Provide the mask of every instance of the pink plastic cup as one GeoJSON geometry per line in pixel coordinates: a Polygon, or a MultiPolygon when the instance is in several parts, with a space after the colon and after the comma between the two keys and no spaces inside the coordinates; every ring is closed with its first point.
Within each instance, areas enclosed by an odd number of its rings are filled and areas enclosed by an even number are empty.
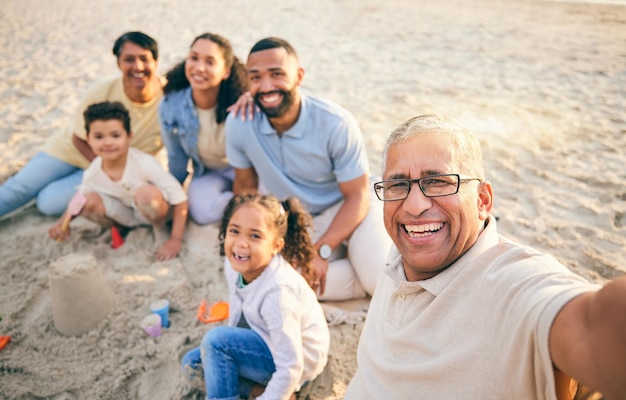
{"type": "Polygon", "coordinates": [[[159,314],[152,313],[145,317],[141,322],[141,326],[147,334],[152,337],[156,337],[160,336],[162,332],[161,329],[161,318],[159,314]]]}

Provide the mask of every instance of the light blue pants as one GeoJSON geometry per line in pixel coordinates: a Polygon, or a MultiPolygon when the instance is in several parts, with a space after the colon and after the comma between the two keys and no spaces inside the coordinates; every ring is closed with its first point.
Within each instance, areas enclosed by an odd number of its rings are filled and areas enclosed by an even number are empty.
{"type": "Polygon", "coordinates": [[[188,188],[188,199],[189,213],[192,220],[199,225],[203,225],[215,223],[221,221],[225,207],[233,196],[232,188],[234,177],[234,169],[229,167],[222,169],[209,171],[199,177],[193,176],[188,188]]]}
{"type": "Polygon", "coordinates": [[[207,400],[237,400],[241,398],[248,398],[254,383],[266,386],[276,369],[271,352],[265,342],[257,333],[250,329],[235,327],[218,326],[214,328],[205,334],[200,347],[192,349],[182,358],[182,374],[188,379],[194,379],[203,374],[206,388],[207,400]]]}
{"type": "Polygon", "coordinates": [[[45,215],[54,216],[61,215],[65,210],[77,187],[82,181],[83,170],[42,152],[38,152],[17,174],[9,178],[5,183],[0,186],[0,217],[14,210],[27,203],[35,197],[38,209],[45,215]]]}

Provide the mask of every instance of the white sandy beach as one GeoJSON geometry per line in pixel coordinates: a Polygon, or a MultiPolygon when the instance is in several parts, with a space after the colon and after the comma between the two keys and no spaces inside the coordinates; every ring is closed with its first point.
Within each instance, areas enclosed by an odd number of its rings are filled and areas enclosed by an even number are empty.
{"type": "MultiPolygon", "coordinates": [[[[118,73],[111,49],[115,38],[126,31],[141,30],[156,38],[160,46],[159,71],[163,73],[185,56],[193,37],[208,30],[230,38],[238,56],[244,60],[251,45],[265,36],[280,36],[294,44],[306,72],[304,90],[340,103],[357,117],[367,143],[373,174],[380,174],[381,150],[390,131],[408,117],[432,112],[450,116],[477,132],[483,145],[488,178],[494,183],[499,230],[513,239],[546,251],[589,280],[601,283],[626,271],[626,5],[540,1],[468,0],[431,1],[417,0],[219,1],[197,0],[165,1],[4,0],[0,2],[0,122],[0,183],[21,168],[50,135],[64,127],[87,86],[100,76],[118,73]]],[[[210,302],[226,300],[227,293],[216,246],[217,227],[188,226],[182,256],[166,262],[154,262],[155,243],[149,228],[133,230],[122,247],[114,251],[105,240],[80,237],[95,233],[95,225],[76,219],[71,240],[60,244],[48,238],[47,229],[56,219],[43,216],[32,207],[0,223],[0,335],[11,335],[12,341],[0,353],[0,399],[86,400],[91,399],[189,399],[180,379],[179,364],[183,354],[198,343],[209,326],[196,323],[196,310],[202,298],[210,302]],[[114,294],[113,311],[87,333],[77,336],[62,335],[53,324],[49,266],[70,253],[93,255],[114,294]],[[152,300],[165,297],[171,301],[171,327],[156,339],[148,336],[138,327],[152,300]]],[[[356,348],[362,323],[360,303],[347,305],[357,311],[347,323],[331,326],[331,382],[316,389],[312,399],[341,399],[356,366],[356,348]]]]}

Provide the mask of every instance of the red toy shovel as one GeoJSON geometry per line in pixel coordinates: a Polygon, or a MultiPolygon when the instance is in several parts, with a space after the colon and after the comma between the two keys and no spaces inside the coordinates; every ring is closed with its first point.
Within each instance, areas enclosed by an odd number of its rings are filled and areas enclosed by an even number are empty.
{"type": "Polygon", "coordinates": [[[111,246],[114,250],[120,247],[124,244],[124,240],[117,227],[113,226],[111,228],[111,246]]]}

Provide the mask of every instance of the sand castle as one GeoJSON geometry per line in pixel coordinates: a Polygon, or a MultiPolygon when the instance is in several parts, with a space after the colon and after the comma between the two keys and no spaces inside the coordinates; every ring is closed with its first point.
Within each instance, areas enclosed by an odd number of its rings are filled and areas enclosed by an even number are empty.
{"type": "Polygon", "coordinates": [[[49,273],[49,283],[51,295],[51,303],[54,325],[60,333],[67,335],[79,335],[92,329],[113,310],[114,300],[114,293],[99,268],[96,260],[92,255],[71,253],[58,259],[52,263],[49,273]]]}

